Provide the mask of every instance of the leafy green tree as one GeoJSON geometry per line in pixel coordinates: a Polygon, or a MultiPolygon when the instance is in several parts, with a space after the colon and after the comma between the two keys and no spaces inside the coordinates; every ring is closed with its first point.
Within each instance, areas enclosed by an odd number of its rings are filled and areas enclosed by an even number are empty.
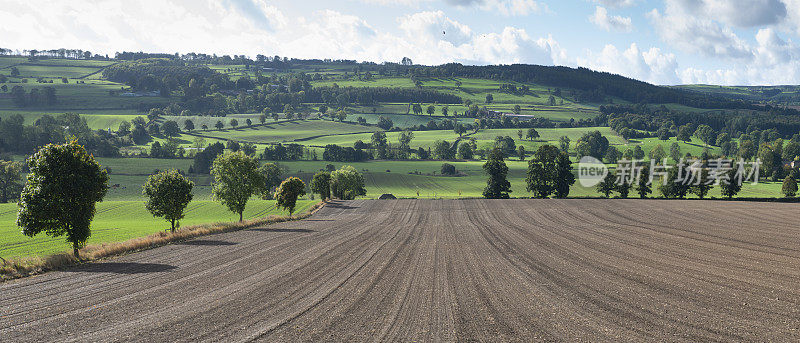
{"type": "Polygon", "coordinates": [[[186,119],[184,122],[184,129],[187,131],[191,131],[195,129],[195,127],[193,121],[189,119],[186,119]]]}
{"type": "Polygon", "coordinates": [[[518,115],[521,114],[521,106],[517,104],[516,104],[513,109],[513,112],[518,115]]]}
{"type": "Polygon", "coordinates": [[[469,143],[465,142],[459,145],[458,150],[458,158],[461,159],[469,160],[473,158],[474,156],[474,152],[471,145],[469,143]]]}
{"type": "Polygon", "coordinates": [[[229,123],[230,126],[235,129],[236,128],[238,127],[238,120],[234,118],[235,119],[231,119],[229,123]]]}
{"type": "Polygon", "coordinates": [[[305,188],[305,184],[301,179],[294,177],[289,177],[280,184],[275,193],[275,197],[277,200],[277,206],[289,211],[291,216],[294,212],[298,197],[302,196],[306,194],[305,188]]]}
{"type": "Polygon", "coordinates": [[[331,173],[326,171],[322,171],[316,173],[313,177],[311,183],[311,191],[315,193],[320,195],[321,200],[329,199],[331,196],[330,185],[331,173]]]}
{"type": "Polygon", "coordinates": [[[283,111],[286,118],[289,119],[293,118],[294,114],[294,109],[291,104],[286,104],[284,107],[284,111],[283,111]]]}
{"type": "Polygon", "coordinates": [[[675,142],[671,144],[670,149],[670,157],[676,162],[678,162],[681,158],[682,157],[681,150],[680,146],[678,142],[675,142]]]}
{"type": "Polygon", "coordinates": [[[738,194],[741,189],[741,185],[736,178],[736,168],[731,168],[725,173],[726,177],[720,181],[721,194],[729,199],[738,194]]]}
{"type": "Polygon", "coordinates": [[[0,161],[0,202],[5,203],[9,202],[14,197],[18,196],[23,186],[19,182],[21,178],[21,168],[18,163],[11,161],[0,161]],[[12,194],[16,194],[16,196],[12,196],[12,194]]]}
{"type": "Polygon", "coordinates": [[[755,156],[757,152],[757,148],[752,140],[743,140],[740,142],[738,154],[742,159],[746,160],[750,160],[755,156]]]}
{"type": "MultiPolygon", "coordinates": [[[[527,139],[532,141],[539,138],[540,136],[540,134],[533,128],[529,128],[526,133],[526,135],[525,135],[527,139]]],[[[568,137],[567,140],[569,139],[568,137]]]]}
{"type": "Polygon", "coordinates": [[[782,193],[787,197],[793,197],[797,194],[798,188],[798,186],[796,180],[790,175],[785,177],[783,181],[782,188],[782,193]]]}
{"type": "Polygon", "coordinates": [[[410,155],[410,142],[414,139],[414,135],[413,131],[409,130],[403,130],[398,136],[399,149],[400,159],[408,159],[410,155]]]}
{"type": "Polygon", "coordinates": [[[261,124],[265,124],[267,117],[265,113],[263,113],[259,115],[259,121],[261,124]]]}
{"type": "Polygon", "coordinates": [[[242,151],[236,152],[226,153],[216,158],[212,164],[211,173],[214,179],[212,185],[212,194],[214,199],[218,200],[232,212],[239,214],[241,222],[243,219],[243,213],[249,199],[255,194],[263,192],[264,186],[264,177],[259,171],[259,166],[257,160],[244,154],[242,151]]]}
{"type": "Polygon", "coordinates": [[[484,101],[488,104],[492,103],[494,99],[493,98],[492,94],[487,94],[485,98],[486,101],[484,101]]]}
{"type": "Polygon", "coordinates": [[[434,147],[433,152],[434,156],[438,159],[446,160],[450,160],[454,157],[452,145],[448,141],[442,140],[438,140],[434,142],[434,147]]]}
{"type": "Polygon", "coordinates": [[[247,118],[246,121],[246,126],[252,126],[252,120],[249,118],[247,118]]]}
{"type": "Polygon", "coordinates": [[[699,182],[694,182],[694,184],[690,186],[690,191],[696,195],[701,199],[703,199],[713,187],[712,180],[710,180],[709,171],[707,168],[702,168],[697,176],[699,182]]]}
{"type": "Polygon", "coordinates": [[[611,193],[616,190],[617,190],[617,186],[616,177],[612,172],[608,172],[604,178],[596,186],[596,190],[600,193],[606,198],[609,198],[611,193]]]}
{"type": "Polygon", "coordinates": [[[334,197],[344,200],[353,200],[358,196],[362,196],[366,195],[365,181],[363,175],[351,166],[342,166],[341,168],[331,173],[331,178],[330,182],[331,192],[334,197]]]}
{"type": "Polygon", "coordinates": [[[731,138],[729,134],[725,132],[723,132],[718,134],[715,140],[717,146],[722,146],[726,143],[730,142],[731,138]]]}
{"type": "Polygon", "coordinates": [[[525,147],[521,145],[517,147],[519,148],[518,149],[517,154],[521,162],[525,160],[525,147]]]}
{"type": "Polygon", "coordinates": [[[678,141],[689,142],[691,141],[692,132],[692,128],[691,126],[687,124],[680,127],[678,131],[677,138],[678,141]]]}
{"type": "Polygon", "coordinates": [[[384,130],[391,130],[394,125],[392,120],[385,116],[380,116],[377,125],[380,128],[384,130]]]}
{"type": "Polygon", "coordinates": [[[549,144],[539,147],[529,160],[526,181],[527,191],[532,192],[535,198],[549,198],[554,192],[556,197],[563,198],[568,196],[569,188],[575,181],[568,155],[554,146],[549,144]]]}
{"type": "Polygon", "coordinates": [[[449,110],[447,105],[441,107],[441,112],[443,116],[447,117],[449,113],[449,110]]]}
{"type": "Polygon", "coordinates": [[[628,198],[628,196],[632,187],[632,186],[628,181],[627,179],[623,180],[622,179],[622,183],[618,184],[615,190],[619,193],[621,198],[628,198]]]}
{"type": "Polygon", "coordinates": [[[223,121],[218,120],[215,125],[215,126],[217,130],[221,130],[224,126],[225,125],[221,122],[223,121]]]}
{"type": "Polygon", "coordinates": [[[273,163],[265,163],[258,169],[264,180],[264,187],[261,192],[263,200],[270,200],[273,194],[272,190],[276,187],[279,186],[282,181],[283,172],[279,166],[273,163]]]}
{"type": "Polygon", "coordinates": [[[73,138],[70,142],[61,145],[49,144],[45,146],[27,160],[29,171],[18,205],[17,225],[22,227],[24,234],[31,237],[43,232],[52,237],[67,236],[66,240],[72,244],[74,257],[79,257],[78,250],[84,246],[86,241],[91,236],[90,224],[94,216],[96,203],[102,200],[106,194],[108,186],[108,175],[101,165],[73,138]]]}
{"type": "Polygon", "coordinates": [[[449,163],[443,163],[440,169],[440,173],[443,175],[456,175],[457,171],[455,166],[449,163]]]}
{"type": "Polygon", "coordinates": [[[419,115],[423,113],[422,107],[420,104],[416,103],[412,105],[412,110],[415,115],[419,115]]]}
{"type": "Polygon", "coordinates": [[[567,136],[561,136],[559,139],[559,146],[562,152],[568,153],[569,151],[570,141],[571,141],[569,137],[567,136]]]}
{"type": "Polygon", "coordinates": [[[131,133],[131,123],[127,121],[122,121],[119,126],[117,133],[120,136],[125,136],[131,133]]]}
{"type": "Polygon", "coordinates": [[[183,176],[176,169],[172,169],[153,175],[149,176],[143,187],[143,195],[147,196],[148,200],[145,206],[148,211],[155,217],[162,217],[171,223],[171,232],[174,232],[180,219],[184,218],[186,208],[193,198],[192,191],[194,183],[183,176]]]}
{"type": "Polygon", "coordinates": [[[666,182],[663,181],[659,186],[660,191],[665,198],[685,198],[690,189],[690,185],[685,182],[685,179],[689,172],[687,166],[676,165],[669,169],[666,176],[664,176],[666,182]],[[679,180],[679,174],[683,178],[679,180]]]}
{"type": "Polygon", "coordinates": [[[658,162],[659,163],[661,163],[666,156],[666,152],[661,144],[658,144],[654,147],[653,147],[649,153],[649,158],[658,162]]]}
{"type": "Polygon", "coordinates": [[[514,154],[516,150],[516,145],[514,139],[509,136],[496,136],[494,143],[494,148],[499,148],[506,156],[510,156],[514,154]]]}
{"type": "Polygon", "coordinates": [[[483,197],[490,199],[508,199],[511,188],[509,181],[507,179],[508,168],[504,161],[504,153],[497,148],[495,148],[490,153],[487,161],[483,166],[484,171],[489,175],[486,186],[483,192],[483,197]]]}
{"type": "Polygon", "coordinates": [[[173,137],[178,136],[179,132],[180,134],[180,129],[177,123],[178,122],[173,121],[169,120],[171,121],[165,121],[162,126],[162,130],[164,134],[168,137],[173,137]]]}
{"type": "Polygon", "coordinates": [[[617,148],[613,146],[609,146],[604,157],[605,162],[613,164],[617,163],[619,159],[621,154],[617,148]]]}
{"type": "Polygon", "coordinates": [[[432,116],[435,112],[435,106],[433,105],[429,105],[426,111],[429,116],[432,116]]]}
{"type": "Polygon", "coordinates": [[[657,130],[656,134],[659,139],[663,141],[669,140],[670,136],[671,138],[671,133],[668,128],[664,127],[662,127],[657,130]]]}
{"type": "Polygon", "coordinates": [[[371,145],[375,152],[375,157],[378,159],[384,159],[388,158],[388,142],[386,134],[384,131],[377,131],[372,134],[371,139],[371,145]]]}
{"type": "Polygon", "coordinates": [[[707,145],[713,145],[716,141],[717,134],[710,126],[703,124],[699,125],[695,131],[694,135],[699,138],[707,145]]]}
{"type": "Polygon", "coordinates": [[[786,143],[783,148],[782,153],[782,159],[788,161],[792,161],[800,155],[800,143],[792,140],[786,143]]]}
{"type": "Polygon", "coordinates": [[[575,183],[575,177],[572,171],[572,166],[569,156],[566,152],[562,152],[556,156],[556,166],[557,168],[554,182],[555,196],[557,198],[566,198],[569,194],[571,186],[575,183]]]}
{"type": "Polygon", "coordinates": [[[636,188],[636,190],[640,198],[643,199],[647,197],[647,195],[653,193],[649,181],[649,175],[650,173],[648,164],[641,169],[641,174],[640,174],[636,188]]]}
{"type": "Polygon", "coordinates": [[[637,145],[634,147],[633,154],[634,159],[643,159],[645,156],[645,154],[643,150],[640,145],[637,145]]]}
{"type": "Polygon", "coordinates": [[[606,152],[609,146],[609,142],[607,138],[603,136],[597,129],[596,131],[589,132],[583,135],[576,143],[577,158],[581,158],[584,156],[591,156],[598,159],[602,159],[606,152]]]}

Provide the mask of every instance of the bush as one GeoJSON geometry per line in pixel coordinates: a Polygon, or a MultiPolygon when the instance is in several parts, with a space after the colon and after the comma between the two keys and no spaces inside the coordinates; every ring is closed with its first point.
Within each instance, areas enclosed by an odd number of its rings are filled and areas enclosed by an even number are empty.
{"type": "Polygon", "coordinates": [[[456,175],[457,173],[456,167],[454,165],[447,163],[443,163],[441,166],[441,174],[444,175],[456,175]]]}

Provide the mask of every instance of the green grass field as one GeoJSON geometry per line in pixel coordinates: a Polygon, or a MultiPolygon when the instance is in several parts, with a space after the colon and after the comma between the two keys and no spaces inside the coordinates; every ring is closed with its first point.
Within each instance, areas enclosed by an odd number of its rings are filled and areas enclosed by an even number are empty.
{"type": "MultiPolygon", "coordinates": [[[[614,131],[607,127],[589,127],[585,128],[549,129],[537,129],[541,137],[535,141],[520,140],[517,133],[519,129],[494,129],[480,130],[477,134],[467,135],[461,139],[475,138],[480,149],[492,146],[496,136],[509,136],[513,138],[517,145],[523,145],[529,153],[544,143],[557,144],[559,137],[568,136],[571,140],[572,147],[583,134],[591,131],[598,130],[609,139],[610,143],[619,145],[623,144],[623,140],[614,131]]],[[[414,131],[414,138],[411,142],[411,148],[426,147],[431,147],[436,140],[446,140],[452,143],[459,137],[451,130],[434,130],[432,131],[414,131]]],[[[304,141],[301,144],[323,146],[329,144],[335,144],[343,146],[352,146],[357,139],[369,144],[372,134],[353,134],[345,135],[326,136],[304,141]]],[[[390,143],[397,144],[400,132],[387,132],[387,138],[390,143]]],[[[523,133],[527,132],[523,128],[523,133]]]]}
{"type": "MultiPolygon", "coordinates": [[[[327,164],[331,164],[338,168],[344,165],[351,165],[364,174],[367,192],[366,198],[376,198],[385,193],[391,193],[399,197],[439,198],[482,197],[482,192],[486,184],[486,176],[482,169],[483,161],[375,161],[356,163],[342,163],[319,161],[295,161],[293,162],[278,162],[291,175],[299,175],[306,180],[317,171],[324,169],[327,164]],[[452,164],[466,176],[440,176],[441,165],[446,162],[452,164]]],[[[527,192],[525,180],[527,173],[528,162],[510,159],[506,161],[509,170],[508,179],[512,187],[511,197],[530,197],[531,193],[527,192]]],[[[756,185],[746,184],[739,195],[741,197],[780,197],[781,182],[762,182],[756,185]]],[[[571,188],[570,197],[601,196],[594,188],[584,188],[577,183],[571,188]]],[[[718,186],[709,193],[709,197],[721,197],[718,186]]],[[[657,190],[652,196],[660,196],[657,190]]]]}
{"type": "MultiPolygon", "coordinates": [[[[143,201],[106,201],[98,204],[96,216],[92,224],[92,235],[86,244],[122,241],[155,233],[169,228],[169,223],[161,218],[155,218],[145,209],[143,201]]],[[[24,236],[15,224],[17,209],[17,204],[0,204],[0,258],[29,255],[46,255],[71,249],[64,237],[48,237],[43,233],[33,237],[24,236]]],[[[182,225],[238,221],[238,215],[229,211],[218,202],[210,201],[194,201],[188,205],[186,217],[181,221],[182,225]]],[[[248,219],[263,217],[270,215],[285,215],[289,213],[276,208],[275,201],[257,200],[253,199],[248,204],[244,217],[248,219]]],[[[317,201],[299,200],[297,206],[296,212],[305,211],[317,201]]]]}
{"type": "MultiPolygon", "coordinates": [[[[27,93],[32,88],[52,87],[56,90],[57,102],[53,106],[38,107],[34,109],[44,112],[78,112],[95,109],[106,110],[136,109],[140,103],[151,104],[168,104],[169,99],[158,97],[127,97],[109,94],[109,91],[120,91],[124,86],[116,83],[100,80],[85,80],[83,84],[79,84],[72,80],[65,84],[60,81],[44,84],[37,83],[34,78],[27,83],[20,83],[8,84],[10,89],[13,86],[21,86],[27,93]]],[[[1,98],[0,103],[0,110],[19,110],[20,108],[14,105],[10,98],[1,98]]],[[[31,107],[21,109],[30,111],[31,107]]]]}
{"type": "Polygon", "coordinates": [[[288,142],[308,139],[314,137],[335,134],[348,134],[363,132],[371,132],[379,129],[371,126],[365,126],[320,120],[302,120],[268,125],[218,131],[202,132],[204,136],[232,139],[234,140],[257,143],[282,142],[288,142]]]}

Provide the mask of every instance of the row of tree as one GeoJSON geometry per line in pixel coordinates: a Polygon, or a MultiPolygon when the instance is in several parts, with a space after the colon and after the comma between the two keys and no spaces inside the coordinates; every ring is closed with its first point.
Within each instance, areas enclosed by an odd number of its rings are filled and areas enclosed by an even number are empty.
{"type": "MultiPolygon", "coordinates": [[[[570,187],[574,184],[575,180],[568,154],[555,146],[547,144],[539,147],[529,160],[526,181],[526,190],[532,192],[534,198],[548,198],[552,196],[559,198],[565,198],[569,195],[570,187]]],[[[482,193],[485,198],[496,199],[510,198],[508,194],[512,192],[510,183],[507,179],[508,169],[504,161],[505,155],[501,149],[495,148],[489,154],[487,162],[483,165],[483,169],[488,175],[487,185],[482,193]]]]}
{"type": "MultiPolygon", "coordinates": [[[[104,198],[108,189],[109,174],[75,139],[63,144],[47,144],[27,160],[29,172],[18,202],[19,210],[17,221],[24,234],[31,237],[43,232],[52,237],[66,236],[66,240],[71,243],[75,257],[79,257],[79,251],[91,235],[90,225],[96,211],[96,204],[104,198]]],[[[293,215],[298,197],[306,195],[306,184],[298,178],[290,177],[282,181],[281,170],[277,165],[269,163],[260,166],[258,160],[239,151],[219,155],[212,161],[211,172],[213,177],[212,197],[219,201],[243,220],[243,213],[250,198],[257,196],[267,199],[276,199],[278,205],[293,215]]],[[[149,198],[145,206],[155,216],[168,220],[174,233],[184,215],[186,208],[193,198],[192,190],[194,183],[174,169],[150,176],[143,186],[142,193],[149,198]]],[[[366,194],[363,175],[349,165],[335,171],[317,173],[312,180],[312,189],[324,199],[332,196],[343,199],[351,199],[366,194]]],[[[6,172],[0,172],[0,183],[20,178],[17,166],[3,161],[0,165],[6,172]]],[[[0,195],[8,198],[10,189],[3,189],[0,195]]]]}

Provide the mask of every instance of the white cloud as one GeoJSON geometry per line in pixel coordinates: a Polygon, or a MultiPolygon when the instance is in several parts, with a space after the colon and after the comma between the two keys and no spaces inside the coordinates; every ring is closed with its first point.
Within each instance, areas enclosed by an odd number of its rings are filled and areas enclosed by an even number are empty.
{"type": "Polygon", "coordinates": [[[786,4],[781,0],[666,0],[667,6],[672,6],[677,8],[686,14],[700,17],[713,18],[727,24],[742,27],[749,27],[766,25],[779,23],[786,17],[787,13],[786,4]]]}
{"type": "Polygon", "coordinates": [[[593,2],[598,3],[600,3],[613,8],[629,7],[634,5],[637,1],[638,0],[593,0],[593,2]]]}
{"type": "Polygon", "coordinates": [[[547,11],[547,7],[534,0],[446,0],[445,2],[455,6],[466,7],[477,6],[483,10],[488,11],[496,11],[505,16],[524,16],[533,13],[538,13],[547,11]]]}
{"type": "Polygon", "coordinates": [[[695,68],[686,68],[680,72],[681,82],[686,83],[698,83],[732,85],[771,85],[796,84],[800,78],[800,48],[790,41],[786,41],[780,38],[775,30],[768,28],[759,30],[756,36],[756,46],[754,50],[754,58],[748,63],[735,65],[730,68],[707,70],[695,68]]]}
{"type": "Polygon", "coordinates": [[[537,39],[533,38],[524,29],[506,27],[500,32],[476,33],[467,26],[448,17],[441,11],[434,12],[421,12],[399,18],[399,25],[406,35],[401,40],[411,47],[406,53],[413,50],[412,58],[416,63],[438,64],[456,61],[472,64],[499,64],[528,63],[549,65],[567,63],[566,53],[551,36],[537,39]]]}
{"type": "Polygon", "coordinates": [[[482,64],[505,63],[526,63],[549,64],[566,60],[566,54],[552,37],[532,37],[523,28],[507,27],[498,32],[475,32],[468,26],[448,17],[442,11],[422,12],[399,17],[397,23],[399,34],[391,30],[377,28],[358,16],[331,10],[307,12],[301,17],[290,17],[266,0],[175,2],[159,0],[143,0],[132,6],[122,0],[88,2],[51,0],[34,4],[24,0],[14,0],[0,7],[0,35],[3,47],[17,49],[81,48],[95,53],[112,54],[117,51],[131,51],[227,54],[254,56],[258,54],[288,56],[302,58],[328,58],[376,61],[398,61],[406,55],[418,63],[435,64],[454,62],[482,64]]]}
{"type": "Polygon", "coordinates": [[[630,17],[614,16],[609,16],[606,8],[599,6],[598,5],[593,15],[589,16],[589,21],[601,28],[607,31],[614,30],[624,32],[630,32],[633,28],[632,22],[630,17]]]}
{"type": "Polygon", "coordinates": [[[657,84],[675,84],[679,82],[677,70],[678,66],[675,55],[670,53],[664,53],[659,49],[654,47],[642,52],[634,42],[628,49],[621,51],[614,45],[608,44],[598,53],[587,51],[587,58],[578,58],[578,65],[592,69],[621,75],[657,84]]]}
{"type": "Polygon", "coordinates": [[[455,45],[460,45],[465,43],[471,39],[472,33],[469,27],[445,16],[444,12],[440,11],[425,11],[402,17],[398,19],[400,27],[406,34],[409,39],[441,40],[449,42],[455,45]]]}
{"type": "MultiPolygon", "coordinates": [[[[728,27],[723,26],[708,19],[693,16],[677,6],[669,4],[663,14],[655,9],[647,14],[661,38],[667,43],[687,52],[698,53],[712,57],[743,59],[752,58],[752,53],[746,42],[742,40],[728,27]]],[[[691,1],[689,0],[674,0],[678,1],[691,1]]]]}

